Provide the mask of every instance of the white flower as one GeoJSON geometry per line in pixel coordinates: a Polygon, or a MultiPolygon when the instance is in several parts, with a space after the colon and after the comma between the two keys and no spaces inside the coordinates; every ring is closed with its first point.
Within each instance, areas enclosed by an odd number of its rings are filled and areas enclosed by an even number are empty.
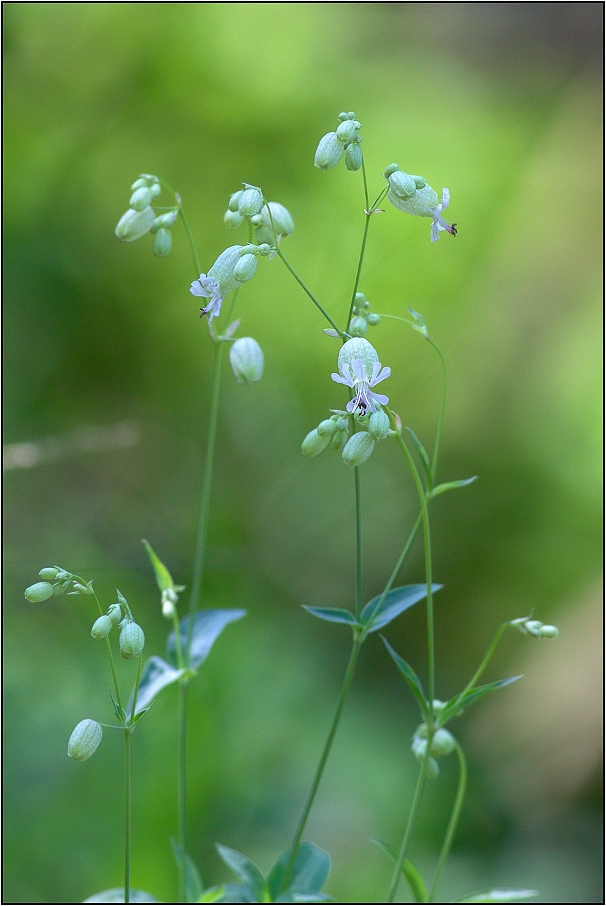
{"type": "Polygon", "coordinates": [[[211,298],[207,306],[201,309],[201,317],[208,314],[210,322],[216,316],[220,314],[223,299],[223,295],[220,290],[219,284],[214,278],[209,275],[201,274],[199,278],[191,284],[190,291],[193,295],[202,297],[211,298]]]}
{"type": "Polygon", "coordinates": [[[440,231],[447,231],[453,236],[457,234],[456,224],[450,224],[442,218],[441,214],[448,207],[450,199],[449,190],[444,187],[441,201],[438,204],[438,197],[435,191],[420,177],[413,177],[398,170],[390,170],[397,165],[391,165],[385,172],[389,184],[388,199],[396,208],[410,214],[432,218],[431,235],[431,242],[438,240],[440,231]],[[410,192],[416,183],[416,191],[410,192]]]}
{"type": "Polygon", "coordinates": [[[450,224],[444,220],[441,216],[442,211],[448,207],[450,199],[449,190],[443,187],[442,198],[440,204],[433,208],[431,214],[433,221],[431,228],[431,241],[437,241],[439,237],[439,231],[448,231],[452,236],[457,235],[456,224],[450,224]]]}
{"type": "Polygon", "coordinates": [[[385,405],[390,401],[387,396],[373,392],[371,388],[391,375],[390,367],[382,367],[375,349],[369,342],[361,338],[353,338],[344,344],[339,354],[338,363],[339,373],[334,373],[330,376],[335,382],[347,385],[355,391],[355,396],[346,406],[347,411],[362,416],[377,410],[376,403],[385,405]]]}
{"type": "Polygon", "coordinates": [[[210,320],[220,314],[222,302],[226,294],[239,286],[243,281],[238,279],[234,274],[234,270],[240,258],[241,245],[234,245],[222,252],[210,269],[208,275],[203,274],[190,285],[190,292],[194,295],[211,299],[206,307],[201,309],[201,317],[208,314],[210,320]]]}

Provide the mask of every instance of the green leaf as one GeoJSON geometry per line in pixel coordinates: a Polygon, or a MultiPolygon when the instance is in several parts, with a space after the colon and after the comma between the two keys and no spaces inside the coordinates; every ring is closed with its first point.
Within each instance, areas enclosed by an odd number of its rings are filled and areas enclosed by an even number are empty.
{"type": "Polygon", "coordinates": [[[423,317],[418,313],[409,307],[408,309],[411,315],[416,323],[412,325],[414,329],[422,333],[427,339],[428,335],[427,328],[423,317]]]}
{"type": "Polygon", "coordinates": [[[110,695],[113,705],[115,713],[118,719],[123,726],[126,720],[126,715],[124,710],[115,698],[111,690],[110,691],[110,695]]]}
{"type": "Polygon", "coordinates": [[[457,902],[467,904],[500,903],[517,903],[522,899],[537,895],[537,891],[531,890],[503,890],[495,889],[490,891],[467,898],[457,902]]]}
{"type": "Polygon", "coordinates": [[[228,904],[242,904],[259,903],[258,899],[254,896],[245,885],[237,884],[228,884],[223,887],[223,893],[217,902],[228,904]]]}
{"type": "Polygon", "coordinates": [[[319,618],[330,622],[345,623],[355,627],[359,625],[353,614],[345,609],[321,608],[312,607],[303,605],[303,607],[311,614],[319,618]]]}
{"type": "Polygon", "coordinates": [[[427,489],[430,493],[430,497],[433,496],[432,492],[433,482],[433,477],[427,453],[424,447],[411,428],[407,427],[409,433],[416,449],[422,464],[425,476],[427,489]]]}
{"type": "Polygon", "coordinates": [[[254,898],[253,902],[262,900],[265,882],[263,876],[257,867],[246,856],[239,852],[216,843],[216,847],[220,856],[225,863],[243,882],[246,888],[254,898]]]}
{"type": "MultiPolygon", "coordinates": [[[[240,619],[247,613],[243,609],[209,609],[196,612],[194,618],[192,640],[189,662],[190,668],[195,669],[206,659],[214,643],[223,630],[229,623],[240,619]]],[[[170,663],[176,667],[176,640],[175,633],[171,632],[167,641],[167,656],[170,663]]],[[[190,617],[186,617],[179,622],[179,629],[182,651],[185,651],[190,617]]]]}
{"type": "MultiPolygon", "coordinates": [[[[360,615],[360,623],[366,633],[375,632],[387,625],[401,613],[427,596],[427,584],[414,584],[393,589],[386,596],[379,595],[375,597],[364,606],[360,615]],[[382,602],[379,606],[382,597],[382,602]]],[[[432,584],[432,592],[440,590],[443,586],[439,584],[432,584]]]]}
{"type": "MultiPolygon", "coordinates": [[[[422,876],[412,861],[408,859],[405,859],[402,870],[408,882],[414,897],[416,903],[429,903],[429,898],[422,876]]],[[[371,838],[396,864],[399,854],[396,848],[377,838],[371,838]]]]}
{"type": "MultiPolygon", "coordinates": [[[[102,904],[121,903],[125,903],[124,887],[109,889],[93,895],[85,900],[84,903],[98,903],[102,904]]],[[[129,903],[160,903],[150,894],[141,890],[129,888],[129,903]]]]}
{"type": "Polygon", "coordinates": [[[285,891],[281,890],[286,872],[292,853],[292,848],[282,853],[267,878],[267,888],[273,902],[309,902],[309,900],[295,900],[294,896],[319,895],[322,901],[326,901],[320,891],[328,877],[331,865],[329,855],[323,850],[309,841],[304,841],[299,846],[285,891]]]}
{"type": "Polygon", "coordinates": [[[225,893],[225,888],[224,884],[219,886],[212,887],[203,891],[201,895],[196,902],[199,903],[213,903],[222,902],[222,898],[225,893]]]}
{"type": "Polygon", "coordinates": [[[429,498],[431,499],[447,491],[467,486],[476,480],[477,480],[478,476],[474,476],[468,479],[458,480],[444,483],[437,486],[430,491],[429,498]]]}
{"type": "Polygon", "coordinates": [[[517,675],[506,679],[497,681],[478,687],[473,688],[469,690],[465,694],[461,694],[450,699],[440,711],[437,717],[437,727],[444,726],[447,721],[459,714],[471,704],[479,700],[488,694],[495,690],[510,684],[520,679],[522,675],[517,675]]]}
{"type": "MultiPolygon", "coordinates": [[[[143,669],[139,685],[137,700],[137,714],[146,709],[162,689],[178,680],[185,671],[176,669],[160,657],[154,655],[148,660],[143,669]]],[[[132,707],[134,695],[131,695],[127,713],[132,716],[132,707]]]]}
{"type": "Polygon", "coordinates": [[[395,663],[411,690],[420,707],[422,714],[426,720],[429,716],[428,705],[419,679],[412,667],[403,659],[398,655],[385,638],[381,636],[389,652],[395,663]]]}
{"type": "Polygon", "coordinates": [[[185,883],[185,899],[186,903],[194,903],[199,902],[199,899],[203,892],[203,884],[198,870],[196,865],[189,855],[182,848],[179,843],[175,838],[171,838],[171,844],[175,858],[180,869],[183,874],[185,883]]]}
{"type": "Polygon", "coordinates": [[[172,589],[174,585],[171,575],[167,569],[157,556],[148,542],[144,539],[141,540],[146,549],[153,568],[158,586],[161,591],[168,589],[172,589]]]}

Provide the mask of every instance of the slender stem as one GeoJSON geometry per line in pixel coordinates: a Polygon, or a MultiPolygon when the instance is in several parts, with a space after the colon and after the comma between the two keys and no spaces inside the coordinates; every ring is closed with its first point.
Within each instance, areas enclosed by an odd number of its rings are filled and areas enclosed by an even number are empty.
{"type": "Polygon", "coordinates": [[[355,599],[355,612],[357,620],[362,608],[362,524],[361,501],[361,493],[359,468],[357,465],[354,469],[356,513],[356,576],[355,599]]]}
{"type": "Polygon", "coordinates": [[[487,665],[494,652],[502,634],[510,624],[509,622],[504,622],[497,632],[488,650],[476,672],[457,698],[462,699],[472,687],[476,684],[487,665]]]}
{"type": "Polygon", "coordinates": [[[130,716],[131,723],[136,714],[136,709],[137,699],[141,675],[143,659],[141,653],[138,658],[137,674],[134,689],[132,710],[130,716]]]}
{"type": "Polygon", "coordinates": [[[420,767],[406,828],[396,863],[386,903],[393,904],[400,881],[403,867],[409,848],[421,803],[426,778],[427,766],[429,758],[429,745],[428,745],[426,757],[420,767]]]}
{"type": "Polygon", "coordinates": [[[199,277],[201,273],[201,268],[190,227],[183,211],[179,204],[179,216],[184,227],[188,240],[193,260],[196,273],[196,277],[199,277]]]}
{"type": "Polygon", "coordinates": [[[365,250],[371,215],[367,212],[365,215],[365,222],[362,243],[352,295],[349,309],[347,322],[345,328],[345,332],[349,329],[354,307],[355,299],[358,288],[361,272],[365,250]]]}
{"type": "Polygon", "coordinates": [[[314,778],[293,842],[291,856],[281,886],[282,891],[287,889],[296,857],[310,812],[321,780],[340,720],[346,696],[353,677],[355,667],[363,640],[359,635],[355,633],[349,661],[335,714],[314,778]]]}
{"type": "Polygon", "coordinates": [[[427,335],[426,339],[431,344],[438,354],[442,363],[443,373],[443,382],[440,409],[437,428],[431,467],[431,472],[432,478],[435,482],[442,431],[443,427],[445,410],[447,389],[447,371],[445,359],[438,345],[427,335]]]}
{"type": "Polygon", "coordinates": [[[280,249],[277,249],[277,253],[280,258],[293,276],[305,292],[339,335],[342,336],[342,331],[340,331],[337,325],[310,291],[285,258],[280,249]]]}
{"type": "Polygon", "coordinates": [[[220,342],[215,344],[215,350],[213,380],[209,419],[209,430],[203,479],[202,494],[191,592],[185,662],[189,662],[189,653],[193,636],[193,623],[195,614],[199,606],[200,591],[204,562],[214,459],[218,417],[221,365],[222,353],[224,344],[220,342]]]}
{"type": "Polygon", "coordinates": [[[442,848],[439,858],[435,876],[429,895],[429,903],[433,902],[443,873],[446,861],[449,855],[464,799],[466,789],[467,777],[467,770],[465,756],[459,744],[455,740],[455,748],[459,762],[459,781],[456,795],[451,815],[442,848]]]}
{"type": "Polygon", "coordinates": [[[185,891],[184,857],[187,852],[188,841],[187,826],[187,786],[186,763],[187,713],[187,706],[189,679],[186,679],[179,683],[179,726],[178,749],[178,837],[181,857],[178,861],[179,888],[180,900],[184,903],[185,891]]]}
{"type": "MultiPolygon", "coordinates": [[[[120,708],[122,708],[119,687],[115,668],[115,664],[111,647],[109,636],[106,636],[106,642],[114,686],[116,697],[116,701],[120,708]]],[[[103,614],[103,610],[95,592],[93,590],[93,596],[96,602],[100,612],[100,614],[103,614]]],[[[76,576],[74,578],[78,580],[82,584],[86,584],[84,580],[80,577],[76,576]]]]}
{"type": "Polygon", "coordinates": [[[130,861],[131,839],[131,770],[130,744],[131,734],[130,728],[124,728],[125,746],[125,864],[124,887],[124,903],[130,903],[130,861]]]}
{"type": "Polygon", "coordinates": [[[396,437],[408,461],[418,493],[421,505],[424,532],[425,550],[425,566],[427,589],[427,628],[428,650],[428,697],[430,705],[434,698],[435,674],[434,641],[434,625],[432,587],[432,563],[429,518],[426,495],[418,471],[410,453],[399,432],[396,437]]]}
{"type": "Polygon", "coordinates": [[[408,553],[422,519],[422,513],[419,513],[405,545],[401,553],[389,579],[373,610],[373,617],[380,609],[385,598],[391,589],[394,583],[398,573],[408,553]]]}

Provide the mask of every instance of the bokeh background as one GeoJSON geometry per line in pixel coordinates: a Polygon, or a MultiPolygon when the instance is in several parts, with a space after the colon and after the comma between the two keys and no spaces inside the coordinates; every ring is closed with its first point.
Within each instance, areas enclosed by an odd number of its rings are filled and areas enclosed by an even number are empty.
{"type": "MultiPolygon", "coordinates": [[[[108,730],[97,756],[82,766],[66,758],[67,736],[82,717],[112,722],[105,651],[88,634],[95,614],[86,598],[62,598],[34,607],[22,595],[42,566],[57,564],[92,579],[107,605],[120,587],[146,630],[148,653],[162,653],[167,628],[140,538],[148,538],[179,582],[190,583],[208,410],[211,345],[188,284],[196,276],[179,223],[168,259],[153,258],[150,237],[126,246],[112,235],[139,172],[160,174],[181,193],[205,271],[226,246],[245,239],[224,229],[227,197],[246,180],[289,208],[297,224],[283,251],[334,317],[344,320],[363,227],[361,174],[313,169],[313,150],[343,109],[360,119],[371,192],[379,192],[384,167],[393,161],[449,192],[459,235],[429,242],[429,222],[390,209],[373,219],[361,286],[376,311],[405,316],[409,305],[423,314],[450,367],[449,398],[440,478],[480,477],[470,488],[438,498],[434,506],[435,577],[446,586],[437,599],[438,695],[446,699],[468,680],[500,622],[529,612],[562,630],[553,644],[506,635],[486,679],[524,673],[524,679],[470,712],[454,727],[470,755],[470,790],[440,896],[447,902],[491,886],[536,888],[536,903],[599,903],[601,893],[601,595],[602,3],[14,3],[5,5],[4,261],[5,621],[5,902],[73,902],[122,882],[122,739],[108,730]]],[[[265,378],[247,389],[225,371],[204,600],[206,606],[245,606],[248,618],[226,629],[191,692],[191,849],[208,885],[229,877],[214,850],[215,841],[246,852],[266,872],[292,836],[334,708],[348,653],[348,632],[313,620],[300,605],[351,607],[354,557],[353,476],[335,453],[304,459],[300,441],[341,399],[330,379],[338,347],[316,310],[276,258],[240,294],[241,333],[255,336],[266,353],[265,378]]],[[[334,857],[328,889],[338,903],[382,901],[391,867],[369,838],[400,840],[416,771],[408,746],[418,718],[407,690],[377,637],[366,646],[307,835],[334,857]]],[[[165,691],[135,736],[133,884],[174,901],[176,876],[168,839],[175,831],[175,689],[165,691]]],[[[365,598],[380,592],[416,513],[414,490],[394,445],[384,443],[363,468],[365,598]]],[[[434,435],[440,388],[440,366],[428,343],[404,325],[385,320],[368,335],[393,373],[386,391],[403,418],[429,446],[434,435]]],[[[455,765],[445,760],[440,780],[429,790],[412,857],[430,873],[456,785],[455,765]]],[[[388,627],[394,647],[425,676],[423,607],[388,627]]],[[[422,545],[416,545],[401,582],[423,581],[422,545]]]]}

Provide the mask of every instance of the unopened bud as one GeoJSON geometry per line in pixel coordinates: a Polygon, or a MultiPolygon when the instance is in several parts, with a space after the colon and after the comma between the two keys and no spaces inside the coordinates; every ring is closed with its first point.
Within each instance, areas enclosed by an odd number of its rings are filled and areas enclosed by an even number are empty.
{"type": "Polygon", "coordinates": [[[129,204],[131,208],[138,212],[143,211],[148,206],[149,206],[154,197],[150,188],[146,187],[140,187],[134,191],[130,199],[129,204]]]}
{"type": "Polygon", "coordinates": [[[102,728],[99,723],[91,719],[85,719],[78,724],[74,729],[70,737],[68,744],[68,756],[77,761],[81,762],[86,760],[92,756],[100,744],[102,737],[102,728]]]}
{"type": "Polygon", "coordinates": [[[361,168],[363,160],[363,154],[359,143],[352,143],[347,146],[345,150],[345,163],[348,170],[352,171],[356,171],[361,168]]]}
{"type": "Polygon", "coordinates": [[[54,567],[49,568],[44,568],[39,571],[40,578],[46,581],[51,581],[57,577],[59,570],[54,567]]]}
{"type": "Polygon", "coordinates": [[[553,625],[544,624],[540,630],[540,636],[548,638],[555,638],[559,635],[559,631],[557,627],[553,625]]]}
{"type": "Polygon", "coordinates": [[[325,436],[331,437],[337,429],[336,419],[325,419],[317,426],[317,430],[320,435],[325,436]]]}
{"type": "Polygon", "coordinates": [[[119,624],[122,619],[122,609],[119,603],[114,603],[109,606],[108,611],[108,615],[112,621],[113,624],[119,624]]]}
{"type": "Polygon", "coordinates": [[[367,322],[370,326],[375,326],[380,323],[380,315],[375,313],[370,312],[365,315],[367,322]]]}
{"type": "Polygon", "coordinates": [[[106,614],[99,617],[92,626],[91,635],[93,638],[98,639],[107,637],[113,626],[114,622],[108,614],[106,614]]]}
{"type": "Polygon", "coordinates": [[[373,451],[375,443],[374,438],[366,431],[362,431],[354,434],[350,437],[345,446],[342,453],[343,462],[351,466],[358,466],[362,464],[369,458],[373,451]]]}
{"type": "Polygon", "coordinates": [[[336,135],[339,141],[345,145],[352,143],[357,134],[357,132],[360,127],[360,123],[354,120],[349,120],[349,119],[340,123],[336,130],[336,135]]]}
{"type": "Polygon", "coordinates": [[[317,429],[314,429],[304,438],[301,447],[303,453],[308,456],[311,457],[315,456],[324,450],[330,440],[329,436],[320,434],[317,429]]]}
{"type": "Polygon", "coordinates": [[[315,154],[314,165],[318,168],[324,170],[328,170],[334,167],[339,161],[343,152],[343,145],[338,138],[336,132],[330,132],[324,136],[320,141],[315,154]]]}
{"type": "Polygon", "coordinates": [[[42,581],[34,584],[25,590],[25,598],[32,603],[40,603],[53,597],[54,589],[50,583],[46,581],[42,581]]]}
{"type": "Polygon", "coordinates": [[[138,211],[131,208],[123,215],[115,229],[115,234],[121,241],[132,242],[137,240],[150,231],[155,219],[155,215],[152,207],[146,207],[142,210],[138,211]]]}
{"type": "Polygon", "coordinates": [[[172,235],[169,230],[162,226],[155,234],[153,245],[153,252],[156,257],[166,257],[170,252],[172,245],[172,235]]]}
{"type": "Polygon", "coordinates": [[[145,638],[142,628],[130,619],[122,628],[119,641],[121,654],[123,658],[128,659],[139,656],[143,649],[145,642],[145,638]]]}
{"type": "Polygon", "coordinates": [[[245,220],[244,216],[237,211],[233,211],[228,209],[224,216],[224,222],[228,228],[234,229],[241,225],[245,220]]]}
{"type": "Polygon", "coordinates": [[[342,452],[348,440],[349,436],[348,430],[341,428],[336,431],[332,437],[332,446],[334,450],[338,452],[342,452]]]}
{"type": "Polygon", "coordinates": [[[366,332],[368,324],[366,319],[360,315],[359,315],[351,319],[350,328],[350,334],[355,337],[363,337],[366,332]]]}
{"type": "Polygon", "coordinates": [[[249,385],[262,379],[264,365],[264,358],[262,350],[257,341],[249,337],[244,337],[236,340],[230,348],[230,361],[236,381],[249,385]]]}
{"type": "Polygon", "coordinates": [[[259,213],[264,205],[264,201],[262,193],[258,187],[247,186],[242,192],[238,200],[238,212],[245,217],[250,217],[259,213]]]}
{"type": "Polygon", "coordinates": [[[389,417],[385,411],[381,409],[378,409],[370,415],[368,427],[370,433],[374,438],[378,440],[386,438],[388,436],[390,429],[390,422],[389,417]]]}
{"type": "Polygon", "coordinates": [[[524,625],[525,628],[528,633],[536,637],[539,637],[541,629],[543,625],[540,621],[536,620],[527,620],[524,625]]]}
{"type": "Polygon", "coordinates": [[[455,749],[455,742],[454,738],[450,732],[444,728],[440,728],[435,733],[431,745],[431,754],[436,757],[441,757],[449,754],[455,749]]]}
{"type": "Polygon", "coordinates": [[[403,171],[397,170],[392,173],[388,179],[390,192],[398,198],[404,200],[412,197],[417,192],[417,187],[414,179],[403,171]]]}
{"type": "Polygon", "coordinates": [[[252,254],[243,254],[237,261],[233,270],[233,275],[241,284],[251,279],[256,273],[258,265],[257,257],[252,254]]]}

